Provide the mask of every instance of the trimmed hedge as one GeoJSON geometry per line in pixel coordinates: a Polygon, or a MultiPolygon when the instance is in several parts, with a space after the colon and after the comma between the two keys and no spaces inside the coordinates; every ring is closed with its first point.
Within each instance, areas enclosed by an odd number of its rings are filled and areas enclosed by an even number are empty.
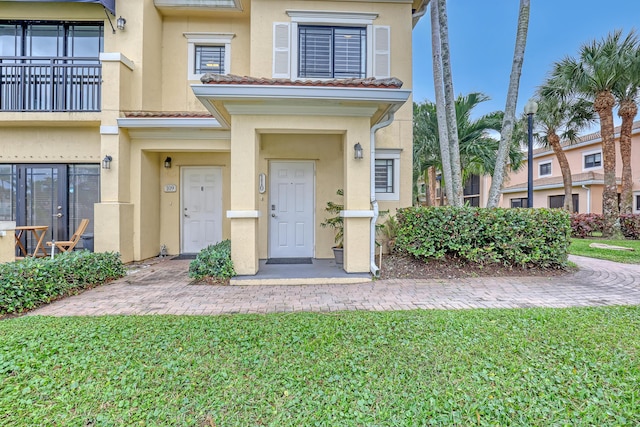
{"type": "Polygon", "coordinates": [[[570,228],[569,214],[565,211],[556,209],[491,209],[467,207],[413,207],[399,210],[397,216],[399,226],[396,249],[425,260],[442,258],[446,255],[460,258],[473,263],[500,263],[506,266],[549,267],[566,267],[570,228]]]}
{"type": "Polygon", "coordinates": [[[74,291],[122,277],[126,274],[126,269],[121,261],[118,253],[93,253],[86,251],[78,251],[61,253],[52,258],[27,258],[11,263],[0,264],[0,314],[13,313],[31,309],[74,291]]]}
{"type": "Polygon", "coordinates": [[[231,257],[231,244],[230,240],[225,240],[214,245],[210,245],[199,252],[195,260],[192,261],[189,266],[189,277],[199,280],[208,277],[212,277],[218,279],[226,279],[236,275],[231,257]]]}
{"type": "MultiPolygon", "coordinates": [[[[583,213],[584,214],[575,213],[571,215],[571,229],[573,237],[584,238],[591,237],[596,232],[602,233],[604,226],[603,214],[583,213]]],[[[620,221],[621,231],[625,238],[637,240],[640,239],[640,214],[621,214],[620,221]]]]}

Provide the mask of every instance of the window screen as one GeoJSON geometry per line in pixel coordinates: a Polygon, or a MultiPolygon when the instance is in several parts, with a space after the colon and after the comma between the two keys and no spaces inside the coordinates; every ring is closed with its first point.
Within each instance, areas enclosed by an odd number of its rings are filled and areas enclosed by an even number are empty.
{"type": "Polygon", "coordinates": [[[394,193],[394,184],[393,180],[394,172],[394,159],[375,159],[375,189],[377,193],[394,193]]]}
{"type": "Polygon", "coordinates": [[[221,74],[225,74],[225,66],[224,62],[225,52],[225,46],[197,45],[195,47],[195,67],[194,65],[195,74],[202,74],[206,73],[221,74]]]}
{"type": "Polygon", "coordinates": [[[366,76],[366,28],[313,26],[300,26],[299,31],[299,77],[333,78],[361,78],[366,76]]]}

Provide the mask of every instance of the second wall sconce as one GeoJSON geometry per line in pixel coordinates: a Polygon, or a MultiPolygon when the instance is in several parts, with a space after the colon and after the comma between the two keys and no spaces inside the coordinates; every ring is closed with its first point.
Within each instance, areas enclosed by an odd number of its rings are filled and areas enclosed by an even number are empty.
{"type": "Polygon", "coordinates": [[[116,20],[117,27],[119,30],[123,30],[125,29],[126,19],[121,16],[116,20]]]}
{"type": "Polygon", "coordinates": [[[167,168],[171,168],[172,157],[166,157],[166,159],[164,161],[164,167],[167,168]]]}
{"type": "Polygon", "coordinates": [[[363,150],[361,145],[359,142],[354,145],[354,159],[360,160],[358,159],[363,159],[363,150]]]}
{"type": "Polygon", "coordinates": [[[113,160],[112,156],[108,155],[106,155],[102,161],[102,168],[105,169],[110,169],[111,161],[113,160]]]}

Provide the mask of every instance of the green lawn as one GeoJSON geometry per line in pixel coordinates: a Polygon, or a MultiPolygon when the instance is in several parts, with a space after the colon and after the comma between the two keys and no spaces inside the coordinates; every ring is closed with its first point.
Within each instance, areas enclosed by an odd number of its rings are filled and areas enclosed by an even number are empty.
{"type": "Polygon", "coordinates": [[[607,240],[598,238],[594,239],[588,239],[572,238],[569,248],[569,253],[571,254],[595,258],[625,263],[640,264],[640,240],[607,240]],[[610,245],[629,247],[635,249],[634,251],[621,251],[605,249],[592,248],[588,246],[592,243],[602,243],[610,245]]]}
{"type": "Polygon", "coordinates": [[[433,311],[250,315],[198,317],[166,316],[72,318],[24,317],[0,321],[0,425],[23,426],[397,426],[434,425],[636,426],[640,424],[640,307],[603,308],[433,311]]]}

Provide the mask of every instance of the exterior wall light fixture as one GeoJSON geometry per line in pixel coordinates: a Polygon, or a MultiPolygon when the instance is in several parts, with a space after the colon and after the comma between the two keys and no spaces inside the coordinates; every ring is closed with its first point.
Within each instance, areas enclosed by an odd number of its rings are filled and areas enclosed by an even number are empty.
{"type": "Polygon", "coordinates": [[[102,161],[102,168],[105,169],[110,169],[111,163],[112,159],[113,160],[112,156],[108,155],[106,155],[102,161]]]}
{"type": "Polygon", "coordinates": [[[363,159],[363,149],[360,143],[359,142],[354,145],[354,159],[358,160],[363,159]]]}
{"type": "Polygon", "coordinates": [[[117,27],[119,30],[123,30],[125,29],[126,19],[121,16],[116,20],[117,27]]]}
{"type": "Polygon", "coordinates": [[[172,157],[166,157],[166,159],[164,161],[164,167],[167,168],[171,168],[172,157]]]}

